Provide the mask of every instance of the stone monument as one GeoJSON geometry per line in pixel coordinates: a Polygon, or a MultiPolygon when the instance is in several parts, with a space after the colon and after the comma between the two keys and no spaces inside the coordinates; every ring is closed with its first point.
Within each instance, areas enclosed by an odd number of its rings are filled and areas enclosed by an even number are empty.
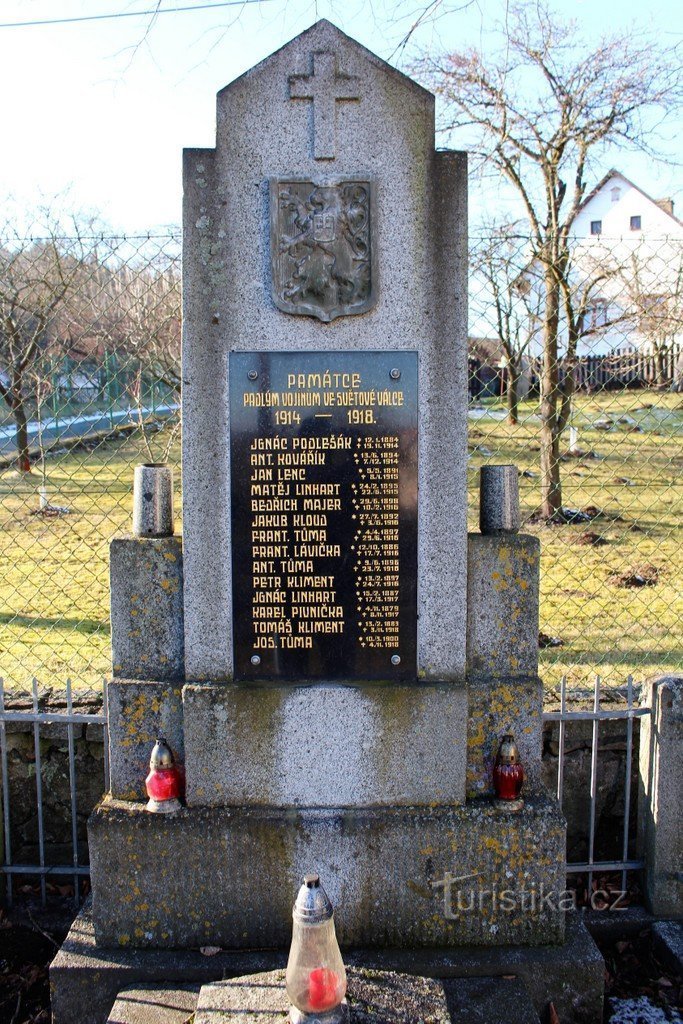
{"type": "MultiPolygon", "coordinates": [[[[350,963],[434,975],[520,975],[538,1011],[554,999],[563,1021],[596,1019],[602,999],[602,959],[576,922],[565,937],[565,822],[540,783],[542,694],[537,662],[539,549],[536,539],[516,533],[514,502],[504,482],[487,490],[486,533],[466,536],[466,417],[467,172],[465,154],[434,149],[434,96],[323,20],[218,93],[216,149],[186,151],[184,160],[183,407],[183,535],[121,537],[112,544],[113,679],[109,688],[111,789],[89,821],[93,903],[64,949],[80,958],[78,1005],[96,973],[99,988],[86,1020],[102,1021],[119,988],[134,981],[207,980],[280,966],[289,940],[291,904],[302,874],[317,870],[336,905],[338,936],[350,963]],[[144,811],[146,766],[156,735],[163,735],[186,770],[186,807],[172,815],[144,811]],[[517,740],[527,777],[522,810],[502,811],[491,802],[491,769],[500,738],[511,731],[517,740]],[[583,976],[581,993],[569,992],[564,976],[569,958],[583,976]],[[208,961],[192,951],[207,945],[224,951],[208,961]]],[[[64,960],[53,967],[56,1024],[77,1019],[64,960]]]]}

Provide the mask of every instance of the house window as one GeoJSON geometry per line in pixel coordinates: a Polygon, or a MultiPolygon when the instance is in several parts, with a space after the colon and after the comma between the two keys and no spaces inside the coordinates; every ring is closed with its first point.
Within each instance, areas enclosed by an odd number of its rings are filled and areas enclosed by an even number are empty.
{"type": "Polygon", "coordinates": [[[630,229],[633,231],[637,231],[641,230],[641,215],[635,216],[630,216],[630,229]]]}
{"type": "Polygon", "coordinates": [[[620,187],[613,187],[611,190],[611,198],[612,202],[616,202],[620,199],[621,191],[620,187]]]}
{"type": "Polygon", "coordinates": [[[591,235],[600,235],[602,231],[602,220],[595,220],[591,222],[590,227],[590,231],[591,235]]]}

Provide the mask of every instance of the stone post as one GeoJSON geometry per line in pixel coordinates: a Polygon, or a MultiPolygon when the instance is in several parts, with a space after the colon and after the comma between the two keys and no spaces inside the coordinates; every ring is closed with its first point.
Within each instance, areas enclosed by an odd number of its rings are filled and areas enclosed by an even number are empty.
{"type": "Polygon", "coordinates": [[[482,466],[480,473],[480,529],[482,534],[489,535],[500,533],[517,533],[520,525],[519,492],[518,482],[519,474],[517,466],[511,465],[482,466]]]}
{"type": "Polygon", "coordinates": [[[164,464],[146,464],[136,466],[134,472],[133,534],[140,537],[168,537],[174,533],[173,508],[173,472],[171,466],[164,464]]]}
{"type": "Polygon", "coordinates": [[[520,521],[517,466],[485,466],[481,472],[480,515],[481,534],[471,533],[468,539],[467,623],[467,653],[469,706],[467,792],[469,798],[491,793],[491,771],[499,742],[504,733],[513,733],[519,747],[528,785],[534,787],[540,785],[542,712],[542,686],[538,676],[538,638],[540,547],[538,538],[517,533],[520,521]]]}
{"type": "Polygon", "coordinates": [[[683,818],[681,811],[683,792],[681,761],[683,749],[683,676],[661,676],[649,681],[643,699],[652,708],[652,715],[641,718],[638,835],[639,855],[645,858],[645,893],[649,908],[656,916],[671,919],[683,918],[683,818]]]}
{"type": "Polygon", "coordinates": [[[184,679],[183,550],[182,539],[173,535],[173,479],[171,467],[164,465],[144,465],[135,468],[133,534],[114,538],[110,546],[111,630],[113,676],[108,688],[108,706],[111,795],[117,799],[140,800],[145,798],[144,781],[153,744],[159,734],[166,737],[177,759],[182,762],[184,756],[181,691],[184,679]]]}

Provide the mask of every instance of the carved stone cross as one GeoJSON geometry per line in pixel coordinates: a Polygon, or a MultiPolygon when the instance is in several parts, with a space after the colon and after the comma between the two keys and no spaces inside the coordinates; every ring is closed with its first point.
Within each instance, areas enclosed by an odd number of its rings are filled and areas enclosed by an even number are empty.
{"type": "Polygon", "coordinates": [[[315,160],[334,160],[336,155],[336,102],[340,100],[360,100],[358,77],[337,73],[336,54],[329,52],[313,53],[313,73],[309,75],[290,75],[289,82],[291,99],[313,100],[313,123],[314,129],[313,150],[315,160]]]}

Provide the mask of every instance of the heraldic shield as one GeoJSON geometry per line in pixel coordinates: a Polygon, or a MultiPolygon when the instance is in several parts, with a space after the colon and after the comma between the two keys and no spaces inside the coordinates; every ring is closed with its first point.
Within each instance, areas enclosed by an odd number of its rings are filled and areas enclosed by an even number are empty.
{"type": "Polygon", "coordinates": [[[314,316],[327,323],[339,316],[358,314],[368,311],[375,305],[377,288],[371,230],[372,184],[369,180],[347,179],[322,185],[302,179],[270,181],[272,292],[276,307],[287,313],[314,316]]]}

